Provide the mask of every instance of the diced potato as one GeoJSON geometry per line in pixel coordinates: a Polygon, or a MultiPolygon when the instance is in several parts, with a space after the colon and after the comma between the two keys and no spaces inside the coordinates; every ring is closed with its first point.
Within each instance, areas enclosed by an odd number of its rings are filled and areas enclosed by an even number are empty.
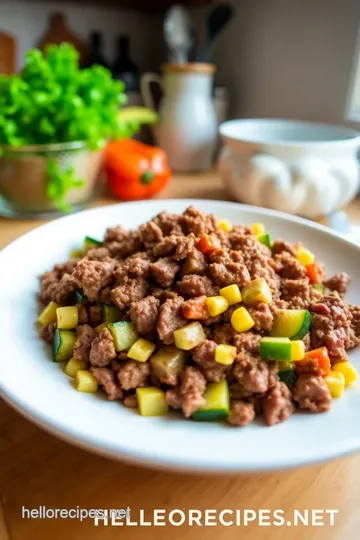
{"type": "Polygon", "coordinates": [[[165,397],[165,393],[161,389],[154,387],[146,387],[142,388],[136,388],[136,394],[140,415],[149,417],[154,416],[162,416],[168,414],[169,409],[165,397]]]}
{"type": "Polygon", "coordinates": [[[56,311],[59,307],[57,303],[51,301],[44,309],[41,313],[38,318],[38,322],[41,326],[45,326],[52,323],[56,321],[57,316],[56,315],[56,311]]]}
{"type": "Polygon", "coordinates": [[[295,361],[299,361],[304,359],[305,355],[305,345],[303,341],[301,340],[295,340],[291,342],[291,360],[295,362],[295,361]]]}
{"type": "Polygon", "coordinates": [[[257,235],[265,233],[266,231],[265,227],[263,223],[253,223],[250,227],[254,235],[257,235]]]}
{"type": "Polygon", "coordinates": [[[240,307],[234,311],[231,317],[231,324],[235,331],[240,332],[245,332],[249,330],[253,327],[255,323],[253,319],[245,307],[240,307]]]}
{"type": "Polygon", "coordinates": [[[246,285],[241,289],[242,301],[246,304],[250,305],[255,304],[259,302],[270,304],[272,300],[272,294],[269,286],[264,278],[257,278],[246,285]]]}
{"type": "Polygon", "coordinates": [[[163,346],[151,356],[150,361],[152,372],[157,379],[163,382],[165,382],[175,378],[176,379],[184,367],[186,362],[186,354],[184,351],[172,346],[163,346]]]}
{"type": "Polygon", "coordinates": [[[183,327],[173,332],[175,346],[182,350],[190,350],[194,348],[202,341],[206,339],[205,333],[202,325],[198,322],[194,322],[183,327]]]}
{"type": "Polygon", "coordinates": [[[93,329],[98,333],[100,333],[103,329],[107,328],[108,324],[107,322],[104,322],[102,323],[93,329]]]}
{"type": "Polygon", "coordinates": [[[225,218],[218,221],[218,227],[225,232],[231,232],[233,228],[233,227],[232,223],[227,219],[225,218]]]}
{"type": "Polygon", "coordinates": [[[305,266],[305,265],[313,263],[315,260],[315,255],[310,251],[301,245],[296,248],[296,257],[299,262],[305,266]]]}
{"type": "Polygon", "coordinates": [[[338,372],[343,374],[345,379],[345,387],[347,387],[353,384],[357,379],[357,373],[355,368],[350,362],[346,361],[344,362],[340,362],[335,364],[332,368],[333,372],[338,372]]]}
{"type": "Polygon", "coordinates": [[[78,310],[76,306],[68,306],[66,307],[61,307],[57,308],[56,312],[57,320],[57,326],[59,329],[63,329],[67,330],[76,328],[78,324],[78,310]]]}
{"type": "Polygon", "coordinates": [[[146,362],[150,357],[154,351],[156,347],[156,345],[147,340],[143,339],[144,338],[139,338],[131,347],[127,354],[128,357],[134,360],[141,362],[146,362]]]}
{"type": "Polygon", "coordinates": [[[86,370],[87,366],[87,364],[78,360],[73,357],[67,362],[64,369],[64,373],[73,378],[75,378],[78,371],[83,370],[81,371],[86,370]]]}
{"type": "Polygon", "coordinates": [[[86,370],[79,370],[76,374],[75,381],[75,385],[76,389],[80,392],[87,393],[96,393],[98,388],[98,383],[96,379],[90,371],[86,370]]]}
{"type": "Polygon", "coordinates": [[[216,346],[215,353],[215,361],[220,364],[225,365],[232,365],[235,359],[237,352],[236,347],[230,345],[222,344],[221,344],[216,346]]]}
{"type": "Polygon", "coordinates": [[[209,312],[210,316],[214,317],[223,313],[228,309],[228,303],[225,297],[221,296],[213,296],[215,297],[210,297],[206,299],[206,305],[209,312]]]}
{"type": "Polygon", "coordinates": [[[333,398],[339,398],[343,395],[345,387],[345,378],[343,374],[339,372],[333,371],[323,379],[324,380],[333,398]]]}
{"type": "Polygon", "coordinates": [[[224,297],[227,301],[229,306],[241,302],[242,299],[241,292],[238,285],[237,284],[233,284],[220,289],[220,295],[224,297]]]}
{"type": "Polygon", "coordinates": [[[134,326],[131,322],[127,321],[120,321],[122,322],[109,323],[108,327],[112,335],[114,342],[116,351],[119,352],[130,349],[130,347],[138,340],[138,335],[134,326]]]}

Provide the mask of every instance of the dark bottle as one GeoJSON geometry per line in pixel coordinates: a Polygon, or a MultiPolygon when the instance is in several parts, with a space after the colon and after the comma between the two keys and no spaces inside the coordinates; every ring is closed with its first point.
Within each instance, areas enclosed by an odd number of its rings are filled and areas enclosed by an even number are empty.
{"type": "Polygon", "coordinates": [[[126,35],[120,35],[117,41],[117,56],[112,71],[114,79],[122,80],[125,84],[127,92],[137,92],[139,89],[139,71],[137,65],[130,59],[130,38],[126,35]]]}
{"type": "Polygon", "coordinates": [[[90,35],[90,39],[89,56],[87,64],[88,68],[89,67],[95,64],[100,65],[104,67],[109,69],[109,66],[104,57],[103,50],[103,44],[102,37],[101,33],[97,31],[93,31],[90,35]]]}

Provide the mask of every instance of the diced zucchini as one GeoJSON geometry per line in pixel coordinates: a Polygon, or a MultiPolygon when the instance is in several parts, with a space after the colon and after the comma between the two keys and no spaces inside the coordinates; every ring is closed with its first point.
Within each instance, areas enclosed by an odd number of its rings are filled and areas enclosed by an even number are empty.
{"type": "Polygon", "coordinates": [[[89,250],[90,249],[98,247],[102,245],[102,242],[98,240],[88,236],[86,236],[84,240],[83,247],[83,248],[85,252],[89,250]]]}
{"type": "Polygon", "coordinates": [[[291,370],[287,370],[279,371],[278,375],[280,380],[281,381],[285,383],[289,388],[293,387],[296,381],[296,371],[293,369],[289,369],[291,370]]]}
{"type": "Polygon", "coordinates": [[[107,328],[108,324],[109,323],[103,322],[105,323],[102,323],[94,328],[94,330],[98,333],[100,333],[103,329],[107,328]]]}
{"type": "Polygon", "coordinates": [[[279,370],[279,372],[283,371],[287,371],[294,370],[295,368],[295,364],[292,362],[279,362],[278,366],[279,370]]]}
{"type": "Polygon", "coordinates": [[[72,357],[73,349],[76,339],[76,335],[74,331],[70,330],[63,330],[57,329],[54,336],[53,345],[53,362],[63,362],[68,360],[72,357]]]}
{"type": "Polygon", "coordinates": [[[294,362],[303,360],[305,356],[305,345],[303,341],[301,340],[294,340],[292,341],[291,342],[291,360],[294,362]]]}
{"type": "Polygon", "coordinates": [[[96,379],[93,374],[89,371],[85,370],[80,370],[76,372],[75,382],[75,386],[77,391],[85,393],[96,393],[98,388],[98,383],[96,379]]]}
{"type": "Polygon", "coordinates": [[[253,280],[246,285],[241,289],[242,301],[246,304],[252,305],[261,302],[268,304],[270,304],[272,300],[272,294],[269,286],[264,278],[258,278],[253,280]]]}
{"type": "Polygon", "coordinates": [[[76,249],[77,250],[72,250],[69,255],[70,259],[74,259],[81,258],[85,255],[84,254],[82,250],[76,249]]]}
{"type": "Polygon", "coordinates": [[[146,387],[142,388],[136,388],[136,394],[140,415],[149,417],[154,416],[163,416],[168,414],[169,408],[166,401],[165,397],[165,393],[160,389],[155,387],[146,387]]]}
{"type": "Polygon", "coordinates": [[[73,357],[72,356],[65,366],[64,371],[67,375],[73,378],[75,378],[78,371],[87,369],[87,364],[78,360],[73,357]]]}
{"type": "Polygon", "coordinates": [[[206,401],[206,405],[202,408],[193,413],[192,418],[199,421],[214,421],[220,419],[227,418],[230,407],[230,395],[227,380],[222,380],[221,382],[215,383],[210,383],[205,390],[204,397],[206,401]]]}
{"type": "Polygon", "coordinates": [[[260,340],[260,356],[263,360],[268,361],[279,361],[288,362],[292,360],[292,343],[289,338],[271,337],[265,337],[260,340]]]}
{"type": "Polygon", "coordinates": [[[75,304],[80,303],[85,299],[84,295],[79,291],[75,291],[73,295],[74,302],[75,304]]]}
{"type": "Polygon", "coordinates": [[[236,347],[230,345],[224,344],[220,344],[216,346],[215,353],[215,362],[216,362],[222,365],[232,365],[234,361],[237,354],[237,352],[236,347]]]}
{"type": "Polygon", "coordinates": [[[59,307],[57,303],[51,301],[43,310],[39,316],[38,319],[38,323],[42,326],[46,326],[56,321],[56,311],[59,307]]]}
{"type": "Polygon", "coordinates": [[[57,328],[62,329],[73,329],[77,327],[78,323],[78,310],[76,306],[69,306],[65,307],[61,307],[57,308],[56,312],[57,318],[57,328]]]}
{"type": "Polygon", "coordinates": [[[214,317],[223,313],[228,309],[228,303],[225,297],[223,296],[212,296],[214,297],[210,297],[206,298],[206,305],[209,313],[211,317],[214,317]]]}
{"type": "Polygon", "coordinates": [[[120,320],[121,318],[121,314],[119,309],[115,306],[103,304],[102,307],[102,318],[103,322],[110,323],[116,322],[120,320]]]}
{"type": "Polygon", "coordinates": [[[269,248],[271,248],[272,244],[270,234],[266,232],[264,233],[259,234],[256,236],[258,241],[269,248]]]}
{"type": "Polygon", "coordinates": [[[253,319],[248,311],[245,307],[238,307],[233,313],[231,317],[231,324],[236,332],[246,332],[253,327],[255,323],[253,319]]]}
{"type": "Polygon", "coordinates": [[[274,337],[288,337],[294,339],[302,339],[309,331],[311,323],[311,315],[309,311],[305,310],[291,310],[281,309],[276,313],[270,335],[274,337]]]}
{"type": "Polygon", "coordinates": [[[114,342],[116,351],[120,352],[129,349],[135,343],[138,338],[138,335],[134,326],[131,322],[125,321],[111,323],[107,326],[112,335],[114,342]]]}
{"type": "Polygon", "coordinates": [[[312,284],[312,288],[324,294],[325,292],[325,286],[321,283],[317,283],[319,284],[312,284]]]}
{"type": "Polygon", "coordinates": [[[237,284],[233,284],[223,288],[219,290],[220,295],[224,297],[227,301],[229,306],[241,302],[242,298],[241,296],[241,292],[238,285],[237,284]]]}
{"type": "Polygon", "coordinates": [[[187,325],[173,332],[175,346],[182,350],[190,350],[194,348],[202,341],[206,339],[203,327],[199,322],[195,322],[187,325]]]}
{"type": "Polygon", "coordinates": [[[147,340],[143,339],[144,338],[139,338],[131,347],[127,354],[128,357],[139,362],[146,362],[150,357],[154,351],[156,347],[156,345],[147,340]]]}

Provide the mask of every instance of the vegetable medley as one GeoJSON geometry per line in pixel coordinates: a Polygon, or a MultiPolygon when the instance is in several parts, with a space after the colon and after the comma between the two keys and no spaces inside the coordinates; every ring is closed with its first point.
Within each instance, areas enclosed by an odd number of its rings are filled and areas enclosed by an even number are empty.
{"type": "Polygon", "coordinates": [[[262,223],[235,226],[228,221],[189,207],[182,215],[174,215],[163,212],[135,230],[127,231],[121,226],[108,229],[102,241],[87,237],[81,248],[72,253],[69,262],[59,264],[42,276],[40,298],[46,306],[38,318],[41,337],[52,345],[54,362],[65,362],[64,372],[75,381],[76,390],[95,394],[100,386],[110,399],[138,409],[142,416],[166,415],[172,409],[181,411],[184,416],[199,421],[227,420],[232,425],[245,426],[261,414],[268,426],[285,420],[298,408],[314,412],[325,412],[331,408],[332,399],[342,397],[345,388],[356,382],[357,374],[347,355],[348,350],[360,345],[360,307],[351,304],[344,298],[350,279],[344,271],[327,278],[322,263],[301,243],[292,245],[281,240],[274,241],[262,223]]]}

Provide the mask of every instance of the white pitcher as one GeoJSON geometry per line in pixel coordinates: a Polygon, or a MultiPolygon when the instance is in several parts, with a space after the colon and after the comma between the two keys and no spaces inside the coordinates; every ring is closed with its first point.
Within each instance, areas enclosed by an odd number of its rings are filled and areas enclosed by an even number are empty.
{"type": "Polygon", "coordinates": [[[141,82],[141,89],[144,102],[147,107],[154,108],[150,87],[151,82],[159,83],[163,91],[159,112],[159,121],[154,130],[155,141],[167,154],[170,167],[175,171],[182,172],[199,171],[208,169],[212,165],[217,138],[217,120],[212,98],[212,85],[215,66],[211,64],[185,64],[181,65],[167,64],[163,66],[163,77],[156,74],[150,73],[143,75],[141,82]]]}

